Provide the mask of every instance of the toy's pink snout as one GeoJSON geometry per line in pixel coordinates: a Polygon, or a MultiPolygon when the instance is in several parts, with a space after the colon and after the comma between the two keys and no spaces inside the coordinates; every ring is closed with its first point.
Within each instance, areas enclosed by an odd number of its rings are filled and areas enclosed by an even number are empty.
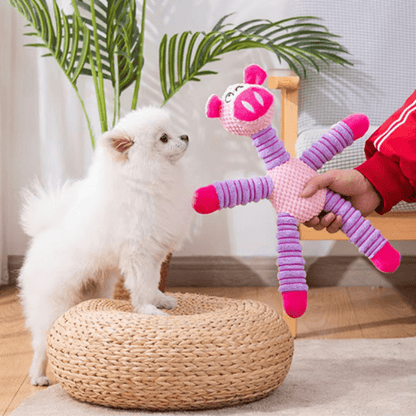
{"type": "Polygon", "coordinates": [[[274,98],[272,94],[263,88],[252,87],[245,90],[236,97],[234,104],[234,117],[239,120],[250,122],[258,119],[265,114],[273,104],[274,98]]]}

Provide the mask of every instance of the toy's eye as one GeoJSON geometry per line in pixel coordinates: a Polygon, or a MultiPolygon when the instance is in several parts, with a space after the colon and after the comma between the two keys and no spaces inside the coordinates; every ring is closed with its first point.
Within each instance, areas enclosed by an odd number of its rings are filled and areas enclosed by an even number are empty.
{"type": "Polygon", "coordinates": [[[245,87],[242,85],[238,85],[235,89],[235,91],[239,91],[237,90],[241,89],[245,87]]]}
{"type": "Polygon", "coordinates": [[[230,93],[228,93],[225,97],[225,102],[228,103],[229,103],[234,95],[231,91],[230,93]]]}
{"type": "Polygon", "coordinates": [[[167,134],[163,134],[160,138],[160,141],[163,143],[167,143],[168,141],[168,136],[167,134]]]}

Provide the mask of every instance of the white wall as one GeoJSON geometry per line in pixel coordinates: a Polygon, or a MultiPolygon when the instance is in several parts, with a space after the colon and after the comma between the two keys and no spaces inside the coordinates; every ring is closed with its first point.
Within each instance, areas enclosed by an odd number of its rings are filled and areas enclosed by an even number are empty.
{"type": "MultiPolygon", "coordinates": [[[[9,59],[8,64],[2,63],[1,113],[1,141],[7,140],[6,152],[9,164],[2,192],[3,218],[7,218],[4,234],[8,254],[24,254],[28,241],[18,225],[19,190],[30,183],[35,176],[45,179],[52,176],[59,178],[78,178],[84,175],[91,160],[92,153],[85,122],[75,95],[61,71],[52,58],[39,58],[39,51],[21,46],[28,40],[22,36],[24,22],[7,2],[0,2],[0,15],[10,23],[0,29],[10,31],[5,39],[11,38],[11,43],[0,40],[2,55],[9,59]]],[[[230,178],[248,177],[265,174],[263,164],[250,140],[230,135],[223,130],[218,120],[207,120],[204,114],[205,100],[213,93],[221,94],[227,85],[241,81],[243,68],[254,61],[267,69],[278,67],[278,61],[270,52],[257,50],[232,53],[206,68],[218,71],[219,75],[206,77],[199,83],[189,83],[166,105],[190,138],[188,161],[195,169],[195,187],[230,178]]],[[[221,17],[232,12],[238,12],[229,19],[236,23],[255,18],[278,20],[284,18],[284,10],[289,0],[259,0],[255,2],[246,0],[214,1],[192,0],[149,0],[144,51],[146,60],[140,94],[140,105],[161,104],[162,97],[158,83],[158,45],[164,33],[172,34],[186,30],[210,30],[221,17]]],[[[268,201],[250,205],[195,218],[191,236],[178,255],[276,255],[276,215],[268,201]]],[[[325,255],[331,252],[350,250],[349,243],[335,245],[331,242],[306,242],[304,246],[306,255],[325,255]]],[[[80,87],[83,94],[88,94],[87,105],[94,109],[94,92],[91,79],[83,78],[80,87]]],[[[123,99],[123,110],[129,111],[130,96],[127,92],[123,99]]],[[[280,106],[277,99],[277,110],[274,123],[278,129],[280,106]]],[[[96,111],[93,118],[95,131],[100,131],[96,111]]],[[[405,245],[400,248],[414,252],[414,245],[405,245]]],[[[353,246],[351,252],[356,252],[353,246]]]]}

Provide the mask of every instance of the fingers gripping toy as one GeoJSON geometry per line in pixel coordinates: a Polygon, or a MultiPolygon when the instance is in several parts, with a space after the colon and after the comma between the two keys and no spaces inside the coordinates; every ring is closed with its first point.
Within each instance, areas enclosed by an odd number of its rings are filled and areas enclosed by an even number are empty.
{"type": "Polygon", "coordinates": [[[299,239],[298,224],[309,220],[323,211],[332,212],[343,217],[341,229],[348,237],[372,262],[381,272],[393,272],[400,264],[400,255],[389,243],[350,203],[328,189],[321,190],[309,198],[299,197],[306,184],[323,164],[363,135],[367,131],[369,124],[368,118],[362,114],[352,114],[334,126],[298,158],[292,158],[278,138],[270,123],[274,110],[274,97],[267,89],[261,86],[266,78],[266,72],[257,65],[251,65],[244,70],[244,83],[228,87],[222,98],[212,94],[207,103],[206,113],[209,118],[219,118],[224,128],[235,135],[250,136],[266,166],[267,176],[219,182],[199,189],[194,194],[194,208],[198,213],[206,214],[225,208],[229,208],[268,198],[277,212],[278,266],[279,289],[282,295],[284,309],[288,315],[295,318],[304,314],[307,304],[307,290],[306,277],[299,239]]]}

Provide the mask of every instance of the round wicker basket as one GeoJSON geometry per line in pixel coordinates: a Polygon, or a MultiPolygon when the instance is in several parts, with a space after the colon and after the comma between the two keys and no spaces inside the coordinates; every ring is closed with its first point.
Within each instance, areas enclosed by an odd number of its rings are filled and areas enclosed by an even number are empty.
{"type": "Polygon", "coordinates": [[[175,293],[179,307],[169,311],[169,317],[146,316],[135,314],[129,301],[97,299],[84,302],[72,308],[59,318],[49,332],[47,341],[49,361],[54,374],[61,385],[70,395],[81,401],[112,407],[157,410],[182,410],[220,407],[253,401],[264,397],[280,386],[289,371],[293,354],[293,339],[285,322],[273,309],[260,302],[175,293]]]}

